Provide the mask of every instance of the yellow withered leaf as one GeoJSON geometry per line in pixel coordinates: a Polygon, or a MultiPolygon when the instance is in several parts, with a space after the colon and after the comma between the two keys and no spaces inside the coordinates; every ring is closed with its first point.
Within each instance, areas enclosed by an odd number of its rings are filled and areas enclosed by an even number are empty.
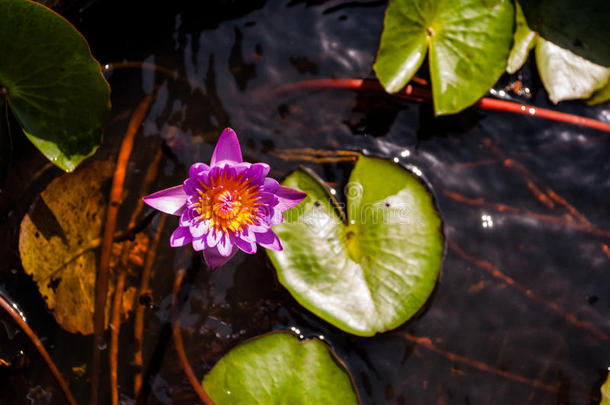
{"type": "MultiPolygon", "coordinates": [[[[27,274],[31,275],[58,323],[69,332],[87,334],[93,333],[93,322],[95,295],[95,283],[99,260],[99,247],[101,243],[108,200],[108,193],[113,173],[113,163],[108,161],[98,161],[83,165],[73,172],[54,179],[41,194],[21,222],[19,248],[22,264],[27,274]]],[[[106,309],[106,322],[108,322],[111,299],[114,289],[118,259],[124,243],[129,243],[130,252],[127,267],[128,272],[141,267],[149,238],[141,232],[133,242],[114,243],[112,251],[111,278],[106,309]]],[[[126,285],[122,306],[124,318],[133,307],[136,291],[136,286],[126,285]]]]}

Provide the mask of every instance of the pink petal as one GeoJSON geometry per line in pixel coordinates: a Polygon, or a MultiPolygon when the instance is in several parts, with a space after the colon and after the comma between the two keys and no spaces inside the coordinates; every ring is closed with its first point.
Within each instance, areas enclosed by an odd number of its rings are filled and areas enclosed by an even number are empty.
{"type": "Polygon", "coordinates": [[[223,168],[219,166],[215,166],[211,168],[211,169],[207,174],[207,183],[205,180],[204,183],[208,186],[209,186],[212,179],[216,178],[220,178],[219,177],[223,171],[223,168]]]}
{"type": "Polygon", "coordinates": [[[238,163],[243,161],[240,147],[236,133],[230,128],[226,128],[221,134],[217,143],[211,159],[210,165],[213,166],[218,162],[225,160],[227,160],[238,163]]]}
{"type": "Polygon", "coordinates": [[[206,244],[210,247],[215,247],[219,242],[223,234],[221,231],[216,231],[212,228],[208,233],[206,239],[206,244]]]}
{"type": "Polygon", "coordinates": [[[224,233],[223,235],[216,246],[220,255],[224,256],[228,256],[230,254],[234,244],[234,237],[228,233],[224,233]]]}
{"type": "Polygon", "coordinates": [[[194,221],[194,223],[190,224],[189,227],[190,232],[194,238],[198,238],[203,236],[204,234],[208,232],[210,223],[210,220],[197,220],[199,221],[194,221]]]}
{"type": "Polygon", "coordinates": [[[256,224],[250,226],[253,232],[258,233],[265,233],[269,229],[271,225],[271,221],[275,208],[268,206],[264,206],[259,209],[259,213],[256,224]]]}
{"type": "Polygon", "coordinates": [[[192,213],[192,210],[186,209],[185,209],[181,215],[180,220],[179,222],[180,226],[186,227],[190,226],[191,223],[194,217],[192,213]]]}
{"type": "Polygon", "coordinates": [[[204,237],[202,237],[198,239],[194,239],[192,243],[192,246],[195,251],[201,251],[207,248],[206,242],[204,237]]]}
{"type": "Polygon", "coordinates": [[[264,233],[268,231],[270,228],[268,224],[266,223],[260,223],[258,224],[249,226],[249,229],[256,234],[260,233],[264,233]]]}
{"type": "Polygon", "coordinates": [[[225,165],[223,169],[223,177],[226,178],[235,178],[237,174],[236,173],[236,169],[230,165],[225,165]]]}
{"type": "Polygon", "coordinates": [[[205,249],[203,252],[203,256],[206,263],[211,269],[215,269],[219,267],[231,259],[239,250],[235,245],[231,252],[228,256],[222,256],[216,247],[205,249]]]}
{"type": "Polygon", "coordinates": [[[264,182],[263,190],[266,192],[272,193],[276,193],[279,187],[279,183],[275,179],[271,178],[266,178],[265,177],[264,182]]]}
{"type": "Polygon", "coordinates": [[[272,225],[277,225],[283,222],[284,221],[284,217],[282,212],[277,206],[273,208],[273,213],[269,222],[272,225]]]}
{"type": "Polygon", "coordinates": [[[266,192],[259,192],[258,195],[258,202],[259,202],[267,206],[269,206],[273,207],[277,205],[279,201],[278,197],[274,194],[266,192]]]}
{"type": "Polygon", "coordinates": [[[199,162],[192,164],[189,170],[189,177],[194,177],[198,175],[199,173],[204,172],[209,170],[209,166],[203,163],[199,162]]]}
{"type": "Polygon", "coordinates": [[[183,183],[183,189],[186,194],[190,196],[194,196],[192,195],[198,196],[198,192],[201,188],[200,183],[191,178],[187,178],[183,183]]]}
{"type": "Polygon", "coordinates": [[[237,176],[241,174],[245,175],[252,165],[252,163],[246,162],[243,162],[239,163],[235,163],[231,164],[231,166],[235,171],[235,175],[237,176]]]}
{"type": "Polygon", "coordinates": [[[192,236],[190,232],[188,227],[178,227],[172,234],[170,237],[170,247],[180,247],[186,245],[192,241],[192,236]]]}
{"type": "Polygon", "coordinates": [[[237,238],[235,242],[235,245],[243,251],[248,254],[252,254],[256,253],[257,249],[257,247],[256,243],[237,238]]]}
{"type": "Polygon", "coordinates": [[[266,177],[270,170],[270,166],[265,163],[255,163],[250,166],[245,175],[246,178],[250,179],[252,184],[260,185],[264,183],[266,177]]]}
{"type": "Polygon", "coordinates": [[[184,210],[187,196],[183,189],[182,185],[177,186],[162,190],[144,197],[143,196],[143,201],[150,206],[165,213],[173,215],[181,215],[184,210]]]}
{"type": "Polygon", "coordinates": [[[254,232],[251,227],[247,227],[239,232],[238,237],[240,239],[242,239],[249,242],[255,242],[255,236],[254,232]]]}
{"type": "Polygon", "coordinates": [[[291,208],[301,202],[307,195],[300,191],[290,188],[283,186],[279,186],[279,187],[275,194],[279,198],[279,202],[276,207],[280,209],[282,212],[287,210],[291,208]]]}
{"type": "Polygon", "coordinates": [[[264,233],[260,233],[256,234],[256,239],[257,243],[263,247],[268,249],[277,251],[281,251],[283,248],[279,239],[277,235],[270,229],[264,233]]]}

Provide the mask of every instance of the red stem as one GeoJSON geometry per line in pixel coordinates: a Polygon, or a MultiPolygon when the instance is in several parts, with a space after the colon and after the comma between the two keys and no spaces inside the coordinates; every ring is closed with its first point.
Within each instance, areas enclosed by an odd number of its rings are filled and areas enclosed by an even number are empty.
{"type": "Polygon", "coordinates": [[[152,98],[151,96],[146,96],[136,109],[129,122],[127,130],[122,142],[113,178],[106,218],[101,248],[99,269],[97,273],[94,319],[94,343],[91,373],[91,405],[97,405],[99,388],[101,357],[101,347],[104,342],[105,321],[107,294],[109,282],[109,270],[111,252],[123,187],[127,169],[127,164],[133,147],[135,135],[144,119],[152,98]]]}
{"type": "MultiPolygon", "coordinates": [[[[145,307],[144,305],[138,305],[135,310],[134,321],[134,339],[136,343],[136,348],[133,359],[133,363],[137,370],[134,376],[134,394],[136,398],[140,397],[143,381],[143,346],[145,307]]],[[[149,285],[157,249],[167,216],[166,214],[161,214],[155,236],[148,247],[141,275],[140,284],[137,296],[140,297],[149,293],[149,285]]]]}
{"type": "MultiPolygon", "coordinates": [[[[112,309],[113,307],[110,323],[111,332],[110,353],[109,359],[110,369],[111,393],[111,405],[119,405],[118,374],[118,357],[119,337],[121,318],[121,311],[123,296],[126,275],[126,271],[123,267],[118,274],[115,289],[113,304],[112,309]]],[[[125,242],[125,246],[129,246],[131,242],[125,242]]]]}
{"type": "Polygon", "coordinates": [[[592,128],[607,132],[610,132],[610,124],[593,119],[552,110],[514,102],[484,97],[478,101],[475,105],[481,108],[489,110],[495,110],[525,115],[529,115],[537,117],[549,119],[555,121],[568,123],[592,128]]]}
{"type": "MultiPolygon", "coordinates": [[[[133,244],[129,241],[125,241],[121,252],[119,270],[116,283],[114,300],[112,309],[111,322],[110,366],[111,396],[111,401],[112,405],[119,405],[118,377],[118,366],[119,338],[121,326],[121,318],[123,289],[129,258],[129,254],[133,244]]],[[[156,177],[162,156],[162,149],[159,148],[152,162],[147,170],[139,195],[143,196],[147,194],[152,183],[156,177]]],[[[144,206],[143,200],[139,197],[136,207],[132,213],[129,225],[129,229],[134,229],[137,227],[136,220],[144,206]]]]}
{"type": "MultiPolygon", "coordinates": [[[[502,111],[548,119],[555,121],[568,123],[592,128],[607,132],[610,132],[610,124],[593,119],[571,114],[554,111],[549,109],[541,108],[530,105],[509,101],[484,97],[474,104],[481,109],[502,111]]],[[[345,89],[361,91],[386,92],[381,84],[376,80],[364,79],[314,79],[312,80],[300,81],[283,86],[277,90],[280,93],[288,93],[297,90],[326,89],[345,89]]],[[[399,97],[414,101],[431,101],[432,98],[429,90],[424,88],[418,87],[409,84],[394,95],[399,97]]]]}
{"type": "Polygon", "coordinates": [[[29,338],[43,358],[64,394],[68,403],[71,405],[76,405],[76,402],[67,384],[48,353],[36,335],[22,317],[20,313],[7,301],[0,295],[0,307],[7,313],[8,313],[29,338]]]}
{"type": "MultiPolygon", "coordinates": [[[[277,90],[280,93],[289,93],[298,90],[333,89],[341,89],[376,92],[386,92],[381,84],[376,80],[362,79],[315,79],[296,82],[283,86],[277,90]]],[[[430,101],[431,97],[430,92],[426,89],[419,88],[409,84],[404,88],[394,95],[416,101],[430,101]]]]}
{"type": "Polygon", "coordinates": [[[172,299],[172,317],[173,325],[172,330],[174,343],[180,364],[186,376],[195,392],[204,405],[214,405],[214,403],[204,390],[200,382],[195,375],[191,367],[186,354],[183,343],[180,329],[178,307],[178,296],[185,270],[180,268],[177,272],[173,288],[172,299]]]}

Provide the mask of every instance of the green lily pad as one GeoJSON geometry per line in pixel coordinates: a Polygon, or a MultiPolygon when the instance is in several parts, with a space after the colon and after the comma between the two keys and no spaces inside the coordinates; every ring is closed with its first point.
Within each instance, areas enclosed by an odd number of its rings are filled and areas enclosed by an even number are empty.
{"type": "MultiPolygon", "coordinates": [[[[57,322],[66,330],[73,333],[92,334],[95,297],[95,286],[99,259],[97,253],[101,244],[109,191],[114,165],[109,161],[95,161],[81,166],[72,173],[65,174],[52,181],[40,195],[21,222],[19,241],[19,251],[24,271],[32,277],[57,322]]],[[[126,270],[130,276],[123,295],[122,312],[125,319],[134,305],[137,288],[134,282],[143,264],[148,238],[145,233],[138,233],[134,242],[114,243],[110,265],[111,275],[106,311],[107,322],[118,267],[118,258],[125,243],[129,243],[130,254],[126,270]]]]}
{"type": "Polygon", "coordinates": [[[511,2],[503,0],[424,0],[402,1],[396,0],[389,3],[384,21],[384,28],[374,69],[385,90],[393,94],[405,86],[422,63],[428,48],[434,105],[436,114],[449,114],[458,112],[474,103],[492,87],[505,70],[513,39],[514,8],[511,2]]]}
{"type": "Polygon", "coordinates": [[[10,108],[30,140],[47,158],[66,171],[71,171],[84,159],[94,153],[101,142],[103,124],[110,110],[109,87],[102,74],[99,63],[94,59],[84,38],[70,23],[48,8],[27,0],[1,0],[0,5],[0,37],[2,41],[0,48],[0,92],[4,92],[10,108]]]}
{"type": "Polygon", "coordinates": [[[610,78],[610,69],[593,63],[569,51],[539,37],[536,48],[536,60],[541,79],[547,91],[552,102],[557,103],[566,100],[590,97],[595,91],[605,86],[610,78]]]}
{"type": "Polygon", "coordinates": [[[586,59],[603,66],[610,67],[610,26],[609,22],[610,10],[610,2],[606,0],[589,0],[585,1],[563,0],[519,0],[530,28],[537,32],[545,39],[586,59]]]}
{"type": "Polygon", "coordinates": [[[342,330],[358,335],[367,336],[397,327],[415,314],[424,304],[434,289],[441,263],[444,243],[441,228],[441,220],[427,189],[415,175],[393,163],[372,157],[360,157],[351,174],[347,190],[348,208],[346,217],[325,186],[309,171],[300,169],[288,176],[283,184],[307,193],[307,199],[285,213],[285,222],[273,227],[284,247],[282,252],[266,251],[275,267],[280,281],[301,305],[342,330]]]}
{"type": "Polygon", "coordinates": [[[536,42],[537,33],[529,28],[521,7],[519,3],[516,3],[516,15],[516,29],[514,33],[514,42],[509,57],[506,71],[510,74],[517,72],[523,65],[526,61],[531,49],[535,46],[536,42]]]}
{"type": "Polygon", "coordinates": [[[281,405],[285,404],[296,405],[314,404],[337,405],[359,405],[359,400],[352,381],[346,369],[325,344],[316,339],[300,341],[290,333],[282,332],[274,332],[251,340],[237,346],[221,359],[203,379],[204,389],[216,405],[281,405]]]}
{"type": "Polygon", "coordinates": [[[601,405],[610,405],[610,374],[609,374],[607,379],[603,385],[601,387],[601,392],[602,398],[600,404],[601,405]]]}

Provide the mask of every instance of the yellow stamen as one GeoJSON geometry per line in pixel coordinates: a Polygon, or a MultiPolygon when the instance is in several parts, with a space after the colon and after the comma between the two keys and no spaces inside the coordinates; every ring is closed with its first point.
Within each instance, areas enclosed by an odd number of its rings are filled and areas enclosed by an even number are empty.
{"type": "Polygon", "coordinates": [[[210,185],[208,186],[202,183],[199,192],[199,200],[194,206],[200,220],[210,220],[210,226],[216,231],[220,230],[224,232],[228,230],[235,232],[249,225],[253,225],[255,220],[260,214],[260,208],[263,204],[259,200],[258,194],[259,188],[253,185],[241,175],[231,177],[225,172],[220,175],[210,178],[210,185]]]}

